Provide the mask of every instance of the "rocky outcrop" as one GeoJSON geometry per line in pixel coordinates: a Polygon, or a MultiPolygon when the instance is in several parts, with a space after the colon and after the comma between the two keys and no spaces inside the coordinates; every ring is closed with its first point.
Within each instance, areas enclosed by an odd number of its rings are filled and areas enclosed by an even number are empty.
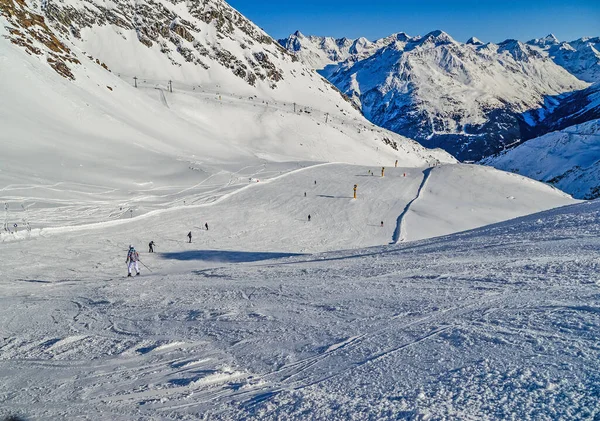
{"type": "Polygon", "coordinates": [[[79,60],[72,53],[70,49],[54,35],[53,31],[49,28],[44,17],[29,8],[24,0],[0,0],[0,13],[7,21],[9,34],[8,38],[12,43],[23,47],[28,54],[45,57],[47,62],[56,72],[65,77],[71,79],[75,78],[69,67],[69,64],[80,64],[79,60]]]}

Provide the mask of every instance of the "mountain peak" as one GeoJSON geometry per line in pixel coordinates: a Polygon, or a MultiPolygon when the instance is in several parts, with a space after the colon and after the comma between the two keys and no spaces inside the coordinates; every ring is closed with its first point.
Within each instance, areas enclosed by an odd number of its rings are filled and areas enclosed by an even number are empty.
{"type": "Polygon", "coordinates": [[[550,34],[546,36],[545,37],[532,40],[528,42],[527,43],[531,45],[535,45],[541,47],[547,47],[560,44],[560,42],[557,37],[553,34],[550,34]]]}
{"type": "Polygon", "coordinates": [[[411,37],[404,32],[400,32],[393,35],[397,41],[401,41],[404,42],[410,39],[411,37]]]}
{"type": "Polygon", "coordinates": [[[446,37],[450,37],[447,33],[441,30],[434,30],[425,35],[425,37],[431,37],[435,38],[446,37]]]}
{"type": "Polygon", "coordinates": [[[484,43],[482,41],[475,37],[471,37],[466,43],[466,44],[475,45],[484,45],[484,43]]]}
{"type": "Polygon", "coordinates": [[[293,35],[294,36],[298,38],[305,38],[304,34],[302,33],[298,30],[294,32],[293,35]]]}
{"type": "Polygon", "coordinates": [[[418,41],[421,43],[425,43],[431,41],[437,44],[445,44],[455,42],[451,36],[445,32],[441,30],[434,30],[427,34],[421,39],[418,41]]]}

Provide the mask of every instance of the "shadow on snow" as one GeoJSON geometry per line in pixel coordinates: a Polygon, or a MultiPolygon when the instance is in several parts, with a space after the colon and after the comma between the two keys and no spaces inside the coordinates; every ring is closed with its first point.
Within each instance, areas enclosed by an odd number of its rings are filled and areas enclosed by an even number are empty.
{"type": "Polygon", "coordinates": [[[215,262],[232,263],[236,263],[253,262],[297,256],[301,256],[303,254],[291,253],[263,252],[227,251],[229,250],[192,250],[194,251],[189,251],[165,253],[160,253],[160,256],[164,259],[186,261],[190,261],[194,260],[215,262]]]}

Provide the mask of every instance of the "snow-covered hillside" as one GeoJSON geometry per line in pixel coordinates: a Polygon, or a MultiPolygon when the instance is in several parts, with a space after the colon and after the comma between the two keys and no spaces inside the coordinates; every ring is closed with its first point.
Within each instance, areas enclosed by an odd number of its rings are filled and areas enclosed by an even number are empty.
{"type": "Polygon", "coordinates": [[[546,37],[529,41],[528,44],[539,48],[550,57],[557,64],[563,67],[578,78],[585,81],[594,83],[600,81],[600,37],[593,38],[589,37],[581,38],[572,42],[559,41],[552,33],[546,37]]]}
{"type": "MultiPolygon", "coordinates": [[[[596,391],[599,331],[598,266],[600,202],[564,208],[457,235],[407,244],[303,256],[280,253],[282,243],[297,248],[290,240],[317,241],[323,226],[310,225],[328,216],[320,213],[311,223],[300,221],[293,232],[282,224],[286,219],[301,218],[311,205],[283,218],[273,206],[261,213],[261,196],[277,200],[291,176],[266,184],[258,183],[244,193],[247,218],[234,203],[204,232],[194,231],[194,243],[186,244],[183,238],[191,222],[202,224],[208,208],[181,210],[176,214],[134,219],[131,224],[72,231],[3,245],[0,318],[1,415],[18,413],[30,419],[214,419],[317,420],[344,419],[592,419],[600,412],[596,391]],[[158,242],[158,254],[142,253],[142,277],[123,278],[126,244],[133,239],[142,247],[152,237],[158,242]],[[241,218],[249,234],[236,236],[241,218]]],[[[343,217],[343,209],[360,206],[363,226],[354,225],[354,233],[381,228],[367,226],[366,202],[315,196],[311,191],[310,202],[339,200],[338,217],[343,217]]],[[[295,180],[311,184],[312,176],[295,180]]],[[[535,204],[535,196],[521,199],[535,204]]],[[[339,235],[335,226],[328,235],[339,235]]]]}
{"type": "Polygon", "coordinates": [[[248,177],[267,178],[308,162],[344,162],[377,166],[399,164],[406,167],[421,167],[440,162],[456,162],[444,152],[427,150],[413,141],[372,125],[324,79],[297,61],[221,1],[205,3],[216,15],[208,24],[199,18],[188,21],[202,31],[195,33],[197,55],[202,43],[213,46],[201,62],[186,61],[185,50],[173,46],[185,45],[174,13],[192,19],[185,3],[143,5],[145,18],[155,28],[169,16],[173,24],[156,33],[154,42],[146,42],[142,30],[134,28],[129,2],[99,17],[88,2],[52,3],[46,7],[5,0],[0,11],[0,58],[3,76],[0,80],[0,146],[0,186],[3,202],[9,202],[10,212],[22,211],[25,215],[16,222],[27,226],[26,218],[56,225],[114,220],[186,203],[213,200],[215,190],[222,194],[247,184],[248,177]],[[284,79],[275,78],[258,64],[245,76],[222,61],[228,49],[249,60],[263,53],[284,79]],[[66,17],[73,19],[73,27],[62,33],[66,17]],[[157,47],[168,41],[170,48],[157,47]]]}
{"type": "Polygon", "coordinates": [[[551,133],[529,141],[524,144],[503,153],[498,156],[485,159],[483,163],[506,171],[510,171],[552,184],[575,197],[583,199],[591,199],[600,197],[600,119],[574,126],[561,131],[551,133]]]}
{"type": "Polygon", "coordinates": [[[363,60],[350,59],[337,65],[328,66],[321,73],[357,103],[371,122],[417,140],[427,147],[441,147],[462,160],[478,159],[502,150],[505,146],[523,140],[522,126],[526,126],[522,113],[544,106],[546,98],[585,88],[589,85],[579,80],[534,47],[515,40],[508,40],[497,45],[491,43],[483,44],[474,40],[462,45],[442,31],[434,31],[423,37],[404,37],[388,44],[363,60]]]}

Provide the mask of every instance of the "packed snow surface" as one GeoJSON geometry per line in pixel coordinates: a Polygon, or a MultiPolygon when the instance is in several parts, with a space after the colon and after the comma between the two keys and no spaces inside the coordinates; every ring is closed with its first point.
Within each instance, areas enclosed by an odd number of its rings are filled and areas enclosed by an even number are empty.
{"type": "MultiPolygon", "coordinates": [[[[562,208],[460,234],[406,244],[315,254],[276,253],[280,244],[276,236],[272,245],[240,239],[239,245],[221,249],[217,245],[233,220],[226,215],[208,231],[197,233],[192,244],[185,244],[179,232],[172,232],[172,241],[157,236],[158,252],[150,256],[142,248],[143,276],[124,279],[124,240],[157,229],[149,218],[118,229],[87,230],[4,244],[0,307],[0,390],[1,414],[19,413],[31,419],[274,419],[519,419],[524,420],[593,419],[600,414],[599,400],[600,270],[600,201],[562,208]]],[[[260,233],[267,214],[245,219],[249,229],[260,233]]],[[[303,221],[306,238],[320,230],[303,221]]]]}

